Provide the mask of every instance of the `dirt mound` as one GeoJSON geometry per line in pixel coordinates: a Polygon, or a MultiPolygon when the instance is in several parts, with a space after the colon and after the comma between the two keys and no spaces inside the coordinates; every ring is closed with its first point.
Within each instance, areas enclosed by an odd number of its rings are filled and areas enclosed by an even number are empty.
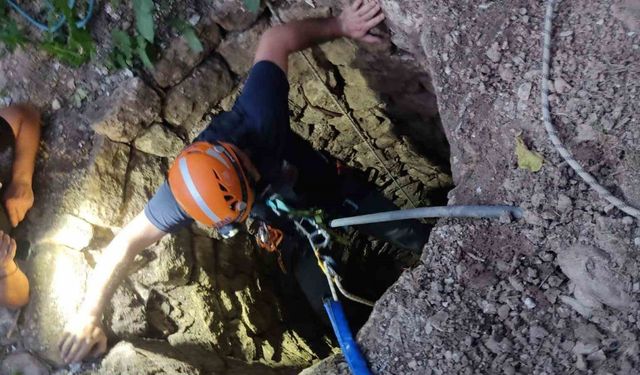
{"type": "MultiPolygon", "coordinates": [[[[163,180],[168,167],[179,150],[206,126],[213,115],[230,108],[241,89],[259,37],[272,21],[268,10],[255,15],[239,12],[241,1],[210,2],[188,1],[169,3],[157,23],[176,15],[194,21],[204,52],[194,53],[181,37],[162,27],[157,32],[164,49],[152,70],[110,72],[105,66],[113,29],[131,24],[132,14],[128,4],[98,9],[91,27],[99,46],[96,60],[74,71],[29,48],[2,57],[0,67],[5,77],[0,82],[5,102],[30,100],[44,110],[45,122],[42,148],[36,174],[36,205],[17,235],[33,242],[32,253],[25,266],[33,286],[33,300],[19,319],[6,311],[0,324],[6,336],[4,367],[13,369],[18,365],[42,367],[41,359],[52,369],[63,370],[55,343],[83,297],[87,275],[116,231],[138,213],[163,180]],[[27,350],[38,358],[21,355],[27,350]]],[[[103,318],[113,346],[105,357],[81,366],[65,367],[77,373],[205,373],[228,374],[292,372],[306,367],[334,352],[336,345],[314,316],[299,290],[282,293],[275,258],[258,249],[248,234],[222,242],[216,234],[193,226],[151,247],[140,256],[125,283],[117,291],[103,318]]],[[[370,51],[348,41],[336,41],[306,52],[310,64],[300,55],[292,56],[290,69],[292,128],[315,146],[361,170],[371,172],[372,180],[401,205],[408,205],[407,198],[393,183],[341,109],[351,114],[413,202],[420,204],[440,202],[452,184],[448,169],[448,146],[440,127],[435,98],[428,73],[391,52],[391,44],[370,51]]],[[[344,260],[360,266],[345,283],[375,299],[397,278],[403,266],[416,261],[376,257],[386,247],[354,234],[344,260]],[[381,274],[375,283],[359,280],[361,274],[381,274]]],[[[276,9],[287,19],[330,14],[335,3],[313,9],[307,4],[281,2],[276,9]]]]}
{"type": "MultiPolygon", "coordinates": [[[[526,208],[525,222],[441,221],[433,232],[419,267],[405,273],[377,304],[370,319],[358,336],[375,374],[566,373],[585,371],[596,373],[634,373],[638,367],[638,251],[640,231],[636,221],[603,202],[563,162],[547,138],[541,121],[540,102],[541,44],[544,7],[541,2],[517,1],[506,6],[495,3],[472,4],[441,0],[424,2],[385,1],[394,35],[432,75],[444,128],[451,146],[452,170],[456,187],[449,195],[450,204],[509,203],[526,208]],[[535,173],[518,168],[515,151],[517,135],[521,135],[528,147],[544,155],[542,171],[535,173]],[[412,14],[429,14],[428,19],[415,23],[404,22],[412,14]]],[[[640,47],[637,6],[632,2],[603,3],[591,1],[578,3],[560,2],[554,23],[551,108],[561,137],[583,165],[618,196],[637,203],[633,186],[637,186],[638,104],[640,47]]],[[[305,373],[347,373],[341,358],[323,362],[305,373]]]]}

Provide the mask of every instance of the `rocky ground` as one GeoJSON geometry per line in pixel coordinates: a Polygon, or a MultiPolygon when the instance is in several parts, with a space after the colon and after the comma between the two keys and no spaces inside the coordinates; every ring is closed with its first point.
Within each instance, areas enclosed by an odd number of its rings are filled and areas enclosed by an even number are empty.
{"type": "MultiPolygon", "coordinates": [[[[358,337],[374,372],[382,374],[574,374],[636,374],[639,368],[638,259],[640,236],[637,221],[601,201],[565,164],[546,137],[540,114],[541,37],[544,8],[542,1],[515,1],[505,4],[437,0],[431,1],[384,1],[395,43],[407,49],[431,74],[445,131],[451,147],[451,167],[456,188],[448,195],[450,204],[511,203],[527,209],[522,222],[446,220],[439,222],[423,254],[420,266],[405,273],[378,303],[358,337]],[[516,137],[520,134],[528,147],[541,153],[545,163],[538,173],[517,168],[515,153],[516,137]]],[[[554,23],[551,98],[553,118],[562,138],[583,165],[618,196],[638,206],[638,157],[639,137],[637,96],[640,89],[640,5],[637,1],[573,2],[560,1],[554,23]]],[[[307,374],[348,373],[344,361],[340,355],[303,372],[307,374]]]]}
{"type": "MultiPolygon", "coordinates": [[[[335,342],[312,314],[299,290],[282,290],[274,257],[258,250],[249,234],[221,242],[214,233],[194,226],[151,247],[137,261],[125,283],[118,289],[104,318],[112,346],[105,357],[82,365],[62,366],[55,346],[63,328],[81,301],[89,273],[114,233],[141,209],[163,179],[173,157],[219,112],[231,108],[249,68],[259,35],[275,19],[266,6],[258,15],[243,11],[240,0],[168,2],[157,20],[158,24],[176,14],[193,22],[205,50],[195,54],[182,38],[161,27],[158,31],[163,50],[153,69],[111,71],[104,65],[111,44],[110,31],[117,27],[131,27],[132,13],[125,3],[117,8],[106,2],[100,6],[90,27],[98,45],[97,58],[79,69],[68,68],[30,46],[0,58],[0,88],[3,104],[29,100],[43,110],[44,130],[36,176],[36,205],[16,236],[31,241],[30,256],[22,263],[31,281],[31,303],[19,313],[0,309],[0,373],[104,373],[259,374],[296,372],[337,351],[335,342]]],[[[428,71],[416,60],[389,42],[372,49],[341,40],[305,52],[312,66],[300,55],[292,56],[290,72],[291,88],[290,103],[293,129],[317,147],[362,170],[375,170],[373,180],[400,205],[409,206],[406,197],[395,187],[342,112],[341,106],[353,116],[413,201],[421,205],[443,202],[452,182],[448,166],[449,148],[441,127],[435,93],[428,71]],[[324,85],[339,99],[340,107],[332,100],[324,85]]],[[[412,260],[388,259],[376,253],[385,247],[355,233],[344,257],[358,258],[360,266],[351,277],[378,275],[374,281],[346,280],[349,284],[376,299],[412,260]]],[[[278,2],[271,8],[285,20],[336,13],[339,5],[278,2]]]]}
{"type": "MultiPolygon", "coordinates": [[[[377,31],[391,36],[391,42],[370,50],[341,40],[307,52],[320,75],[374,142],[413,199],[424,204],[438,203],[451,184],[447,159],[455,186],[448,196],[449,204],[514,204],[526,209],[523,221],[442,220],[437,225],[417,267],[406,270],[378,302],[358,338],[375,374],[565,373],[634,374],[639,366],[638,255],[640,236],[637,221],[606,205],[575,176],[548,141],[541,122],[540,95],[542,1],[499,2],[382,0],[388,27],[377,31]],[[545,159],[538,173],[518,168],[515,150],[517,136],[545,159]]],[[[3,348],[1,372],[32,367],[41,373],[260,373],[296,371],[335,351],[335,344],[317,324],[310,324],[310,311],[291,313],[290,305],[303,306],[299,295],[282,296],[273,276],[273,259],[254,249],[247,235],[223,242],[195,226],[149,249],[112,303],[105,320],[112,336],[110,352],[103,358],[83,366],[59,367],[53,343],[83,294],[86,275],[115,230],[139,210],[161,180],[171,157],[219,111],[229,108],[250,65],[252,49],[259,34],[273,18],[268,9],[256,16],[239,11],[239,4],[231,0],[216,2],[170,2],[171,11],[195,20],[206,51],[193,55],[181,39],[166,33],[164,54],[153,71],[109,72],[100,63],[108,48],[110,28],[132,21],[127,9],[100,11],[92,27],[101,44],[97,60],[76,71],[32,50],[22,50],[0,59],[0,86],[6,101],[31,100],[45,110],[46,126],[37,175],[37,204],[21,231],[34,243],[26,268],[33,283],[33,302],[19,314],[0,310],[3,348]]],[[[588,2],[559,2],[554,23],[551,99],[553,118],[562,138],[582,164],[617,195],[639,206],[640,132],[638,121],[640,4],[636,1],[588,2]]],[[[292,59],[290,100],[294,130],[315,144],[360,169],[381,169],[299,54],[292,59]]],[[[338,2],[316,1],[313,9],[306,3],[279,1],[272,6],[285,19],[336,12],[338,2]]],[[[348,373],[341,355],[318,362],[304,373],[331,374],[348,373]]],[[[376,182],[401,204],[407,203],[383,174],[376,182]]],[[[353,247],[362,248],[367,239],[358,238],[353,247]]]]}

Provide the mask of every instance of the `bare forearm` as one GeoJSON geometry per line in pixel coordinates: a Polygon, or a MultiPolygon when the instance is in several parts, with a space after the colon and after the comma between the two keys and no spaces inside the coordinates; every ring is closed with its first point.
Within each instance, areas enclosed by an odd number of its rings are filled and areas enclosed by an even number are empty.
{"type": "Polygon", "coordinates": [[[16,309],[26,305],[29,299],[29,282],[27,278],[19,268],[16,263],[12,261],[7,264],[0,272],[2,275],[0,278],[0,306],[16,309]]]}
{"type": "Polygon", "coordinates": [[[122,243],[122,240],[116,237],[107,248],[105,248],[95,268],[90,275],[85,298],[80,309],[80,313],[100,319],[105,306],[112,296],[116,288],[122,281],[126,275],[128,266],[135,255],[130,246],[122,243]]]}
{"type": "Polygon", "coordinates": [[[344,36],[340,23],[337,17],[329,17],[331,18],[313,19],[308,19],[295,21],[285,24],[272,27],[267,33],[273,33],[275,38],[282,41],[284,47],[289,54],[344,36]]]}
{"type": "Polygon", "coordinates": [[[19,133],[17,134],[12,176],[12,181],[27,183],[31,186],[40,137],[40,122],[38,117],[25,118],[21,125],[19,133]]]}
{"type": "Polygon", "coordinates": [[[152,244],[160,240],[167,233],[157,230],[142,211],[128,224],[121,230],[103,252],[96,266],[89,279],[88,288],[85,299],[79,313],[99,319],[105,306],[118,286],[126,276],[129,266],[136,255],[152,244]]]}

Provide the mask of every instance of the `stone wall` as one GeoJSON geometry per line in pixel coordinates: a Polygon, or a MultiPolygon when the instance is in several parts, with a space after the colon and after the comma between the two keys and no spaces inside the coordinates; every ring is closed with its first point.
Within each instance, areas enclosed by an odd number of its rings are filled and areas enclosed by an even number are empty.
{"type": "MultiPolygon", "coordinates": [[[[210,2],[188,1],[185,7],[205,48],[198,54],[190,50],[183,39],[166,30],[157,30],[165,46],[153,70],[134,73],[127,71],[108,73],[98,60],[76,72],[23,51],[0,61],[12,79],[2,84],[17,99],[27,97],[45,109],[45,128],[36,177],[36,205],[17,235],[32,241],[31,255],[24,266],[32,283],[32,299],[15,327],[16,315],[5,311],[0,325],[11,355],[5,358],[1,368],[22,369],[43,367],[38,359],[19,354],[27,350],[44,361],[49,369],[61,369],[56,343],[83,296],[87,276],[101,255],[101,251],[119,229],[140,212],[165,177],[168,166],[183,147],[208,124],[212,116],[233,106],[250,66],[260,34],[273,22],[268,10],[254,15],[243,10],[239,0],[210,2]],[[65,84],[41,85],[34,75],[65,84]]],[[[306,303],[298,291],[297,300],[284,300],[274,282],[277,269],[274,258],[259,251],[247,234],[222,242],[215,234],[195,226],[165,239],[142,253],[105,311],[104,324],[114,345],[103,359],[73,369],[77,373],[210,373],[233,374],[285,372],[306,367],[335,350],[335,345],[308,310],[296,317],[286,306],[306,303]]],[[[325,84],[360,126],[414,202],[426,204],[443,199],[443,191],[451,187],[446,141],[439,127],[437,106],[429,75],[391,51],[390,43],[371,50],[342,39],[305,52],[320,76],[318,80],[300,54],[292,56],[290,63],[292,129],[319,149],[325,150],[354,167],[380,171],[376,181],[400,205],[408,205],[345,116],[324,89],[325,84]]],[[[276,5],[285,20],[337,13],[337,4],[316,7],[284,2],[276,5]]],[[[107,6],[108,12],[97,12],[94,29],[107,46],[110,29],[131,19],[131,13],[117,13],[107,6]]],[[[100,46],[98,53],[103,58],[107,50],[100,46]]]]}

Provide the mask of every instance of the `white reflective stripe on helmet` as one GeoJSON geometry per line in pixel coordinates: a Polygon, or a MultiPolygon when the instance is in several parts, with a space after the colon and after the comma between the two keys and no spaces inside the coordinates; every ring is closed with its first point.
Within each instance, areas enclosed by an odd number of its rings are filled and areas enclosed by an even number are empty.
{"type": "Polygon", "coordinates": [[[222,153],[220,150],[213,148],[208,148],[206,152],[209,155],[215,158],[220,162],[228,169],[232,168],[231,167],[226,160],[222,157],[222,153]]]}
{"type": "Polygon", "coordinates": [[[219,223],[220,219],[215,214],[208,206],[200,194],[195,185],[191,176],[185,159],[181,158],[179,162],[179,166],[182,178],[190,194],[198,206],[201,210],[208,218],[212,220],[214,224],[219,223]]]}

